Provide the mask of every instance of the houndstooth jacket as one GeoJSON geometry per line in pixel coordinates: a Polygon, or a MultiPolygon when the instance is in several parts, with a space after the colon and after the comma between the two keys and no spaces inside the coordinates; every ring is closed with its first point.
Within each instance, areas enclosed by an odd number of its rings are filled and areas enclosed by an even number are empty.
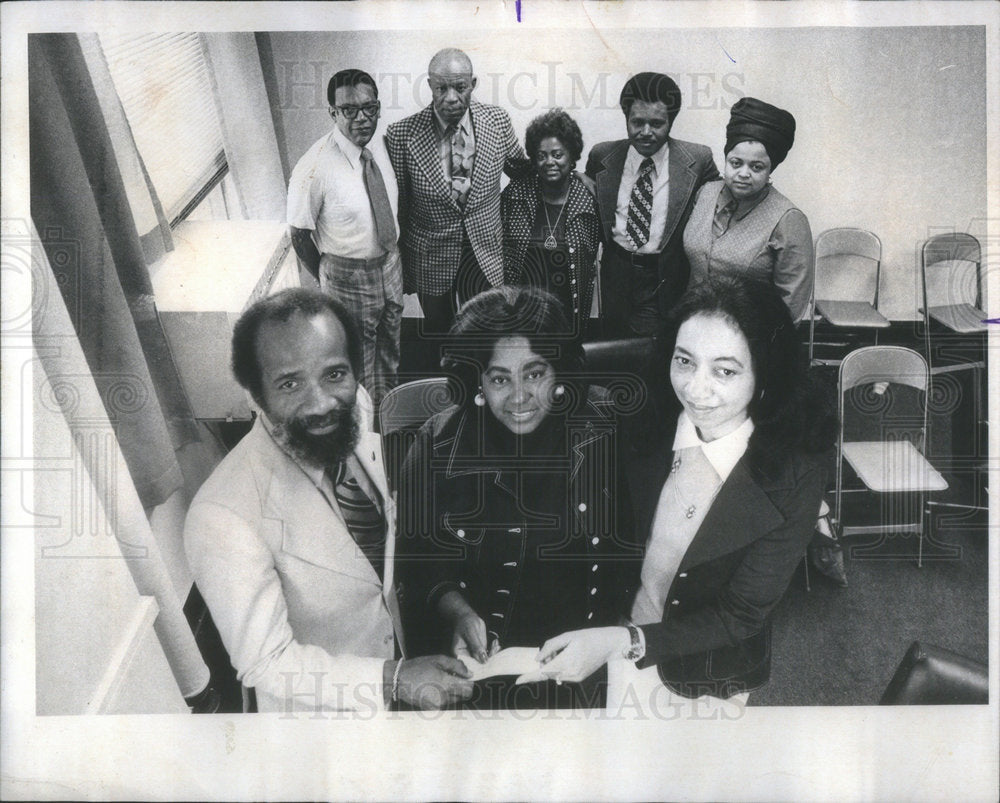
{"type": "Polygon", "coordinates": [[[504,277],[502,251],[503,234],[500,211],[500,176],[503,171],[512,177],[526,174],[529,169],[527,158],[515,135],[509,115],[501,108],[473,100],[469,106],[477,148],[470,189],[464,212],[452,198],[439,158],[437,129],[431,106],[387,127],[385,142],[397,180],[399,192],[400,247],[403,265],[404,291],[410,293],[418,291],[438,295],[450,291],[457,272],[461,253],[463,225],[480,266],[493,287],[502,284],[504,277]]]}

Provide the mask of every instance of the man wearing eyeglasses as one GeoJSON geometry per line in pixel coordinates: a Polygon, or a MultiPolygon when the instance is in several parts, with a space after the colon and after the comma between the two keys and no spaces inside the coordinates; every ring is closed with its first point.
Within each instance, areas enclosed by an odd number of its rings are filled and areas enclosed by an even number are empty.
{"type": "Polygon", "coordinates": [[[500,212],[500,173],[516,176],[528,170],[528,160],[516,137],[508,112],[496,106],[480,103],[471,97],[477,82],[469,57],[463,51],[448,47],[434,55],[428,67],[428,82],[432,91],[432,105],[386,128],[386,144],[399,187],[400,240],[405,292],[417,294],[423,311],[425,332],[447,332],[458,304],[486,288],[503,284],[502,243],[503,236],[500,212]]]}
{"type": "Polygon", "coordinates": [[[351,313],[363,335],[363,369],[361,383],[377,402],[396,382],[400,353],[400,330],[403,306],[402,285],[395,219],[389,198],[395,187],[390,169],[378,165],[384,154],[375,155],[367,146],[375,133],[380,112],[377,85],[368,73],[353,68],[337,72],[329,81],[327,92],[330,115],[334,122],[333,130],[318,140],[300,159],[292,174],[288,190],[287,215],[293,247],[305,267],[324,290],[336,297],[351,313]]]}

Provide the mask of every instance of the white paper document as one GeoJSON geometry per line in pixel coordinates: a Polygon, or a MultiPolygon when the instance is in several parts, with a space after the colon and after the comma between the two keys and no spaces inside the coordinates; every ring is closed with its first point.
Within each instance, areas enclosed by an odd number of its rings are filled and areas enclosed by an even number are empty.
{"type": "Polygon", "coordinates": [[[484,663],[480,663],[467,652],[460,651],[457,656],[472,673],[472,680],[478,680],[503,675],[520,675],[537,672],[541,666],[536,659],[538,648],[534,647],[511,647],[503,649],[496,653],[484,663]]]}

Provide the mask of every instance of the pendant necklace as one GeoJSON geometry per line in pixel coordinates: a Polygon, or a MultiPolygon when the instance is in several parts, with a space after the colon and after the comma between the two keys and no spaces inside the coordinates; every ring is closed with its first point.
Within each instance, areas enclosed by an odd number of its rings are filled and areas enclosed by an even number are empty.
{"type": "Polygon", "coordinates": [[[545,239],[543,245],[548,250],[555,250],[558,245],[555,235],[555,231],[568,202],[568,194],[566,199],[563,203],[558,214],[554,226],[551,222],[548,211],[548,206],[543,196],[543,210],[545,214],[547,225],[550,233],[545,239]]]}
{"type": "MultiPolygon", "coordinates": [[[[674,492],[682,510],[683,510],[685,518],[689,519],[693,518],[698,509],[696,504],[690,504],[690,501],[680,487],[680,483],[679,479],[676,475],[682,464],[682,460],[679,453],[675,453],[675,458],[671,466],[671,474],[675,475],[674,492]]],[[[722,483],[719,483],[714,490],[708,500],[704,503],[704,507],[709,508],[721,489],[722,483]]]]}

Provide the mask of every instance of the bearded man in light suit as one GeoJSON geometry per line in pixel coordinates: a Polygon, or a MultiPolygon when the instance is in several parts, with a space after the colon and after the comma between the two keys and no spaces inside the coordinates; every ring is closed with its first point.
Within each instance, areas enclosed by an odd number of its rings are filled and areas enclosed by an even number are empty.
{"type": "Polygon", "coordinates": [[[432,91],[432,105],[386,128],[386,145],[397,180],[399,195],[398,213],[405,293],[417,293],[423,312],[426,331],[446,333],[452,322],[458,304],[484,290],[503,283],[503,231],[500,212],[500,177],[503,172],[514,178],[530,169],[525,152],[516,137],[508,113],[499,107],[481,103],[471,97],[477,82],[469,57],[462,51],[450,47],[435,54],[428,67],[428,82],[432,91]]]}
{"type": "Polygon", "coordinates": [[[319,290],[294,288],[267,297],[244,312],[233,331],[233,371],[261,409],[250,432],[223,460],[195,496],[185,522],[185,547],[192,573],[244,688],[254,688],[259,711],[378,711],[397,703],[435,709],[468,698],[473,690],[468,671],[459,660],[438,655],[405,660],[393,566],[395,515],[383,468],[380,437],[371,430],[372,400],[356,379],[362,363],[361,339],[343,305],[319,290]]]}
{"type": "Polygon", "coordinates": [[[669,134],[682,102],[680,90],[670,76],[645,71],[630,78],[621,91],[620,105],[625,116],[628,139],[595,144],[589,155],[585,174],[596,183],[596,194],[603,230],[604,249],[600,269],[601,314],[604,336],[645,336],[659,334],[666,322],[666,314],[688,284],[689,270],[682,243],[682,233],[701,185],[720,178],[709,147],[671,138],[669,134]]]}

